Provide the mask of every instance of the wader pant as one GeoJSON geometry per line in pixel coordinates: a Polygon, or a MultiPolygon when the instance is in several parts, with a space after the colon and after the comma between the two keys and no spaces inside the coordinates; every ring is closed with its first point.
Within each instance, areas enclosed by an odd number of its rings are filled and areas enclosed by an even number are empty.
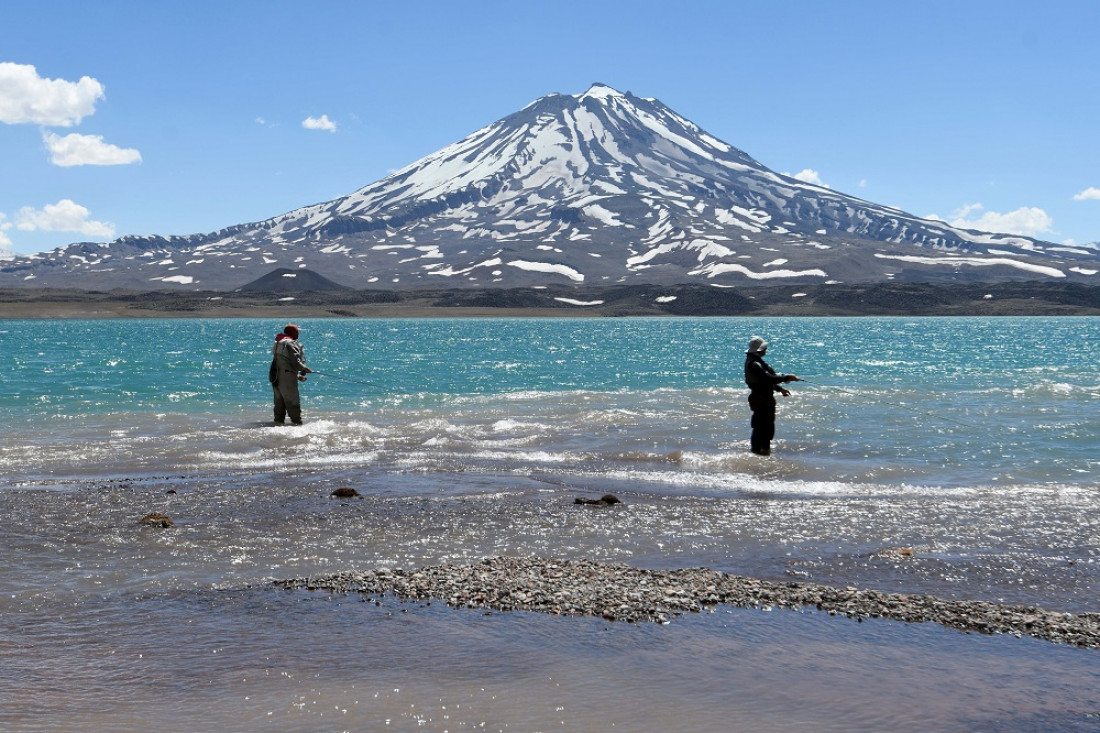
{"type": "Polygon", "coordinates": [[[288,414],[293,424],[302,424],[298,377],[297,372],[280,369],[277,381],[273,384],[274,400],[274,420],[276,424],[284,424],[288,414]]]}
{"type": "Polygon", "coordinates": [[[752,391],[747,400],[752,411],[751,426],[752,430],[750,442],[752,452],[762,455],[770,455],[770,442],[774,438],[775,428],[776,402],[773,391],[752,391]]]}

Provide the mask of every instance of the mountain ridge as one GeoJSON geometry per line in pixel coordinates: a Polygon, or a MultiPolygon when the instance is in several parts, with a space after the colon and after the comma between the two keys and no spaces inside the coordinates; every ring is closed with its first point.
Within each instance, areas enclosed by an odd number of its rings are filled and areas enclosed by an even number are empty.
{"type": "Polygon", "coordinates": [[[826,283],[997,281],[1043,278],[1092,282],[1100,269],[1100,251],[1060,245],[1027,237],[964,230],[779,174],[660,103],[596,83],[580,95],[547,95],[394,173],[345,196],[293,210],[266,220],[186,237],[128,236],[106,244],[80,243],[0,265],[0,287],[88,287],[90,278],[100,287],[234,290],[279,268],[308,270],[352,288],[517,287],[551,284],[591,285],[701,283],[724,288],[775,282],[826,283]]]}

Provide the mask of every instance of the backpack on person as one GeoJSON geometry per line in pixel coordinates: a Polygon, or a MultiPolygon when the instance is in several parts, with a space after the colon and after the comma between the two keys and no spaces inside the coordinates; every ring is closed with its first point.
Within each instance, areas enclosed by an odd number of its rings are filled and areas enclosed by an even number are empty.
{"type": "Polygon", "coordinates": [[[278,380],[278,367],[277,363],[279,346],[281,342],[292,337],[282,332],[275,336],[275,344],[273,349],[274,355],[269,370],[268,378],[270,383],[273,385],[277,384],[278,380]]]}

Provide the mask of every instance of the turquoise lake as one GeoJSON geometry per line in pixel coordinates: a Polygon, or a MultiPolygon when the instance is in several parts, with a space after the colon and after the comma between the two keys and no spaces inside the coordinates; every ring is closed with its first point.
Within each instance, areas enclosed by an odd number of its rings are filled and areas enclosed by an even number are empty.
{"type": "Polygon", "coordinates": [[[852,729],[933,730],[1084,730],[1100,711],[1097,654],[1028,639],[980,637],[883,621],[862,625],[813,613],[724,611],[655,628],[465,610],[292,596],[269,589],[271,580],[366,566],[409,567],[512,553],[587,558],[657,568],[703,566],[745,575],[1022,604],[1073,612],[1100,612],[1100,318],[629,318],[621,319],[298,319],[312,376],[302,386],[304,426],[275,428],[266,371],[280,320],[0,320],[0,391],[7,430],[0,446],[0,552],[8,559],[0,590],[0,729],[78,729],[82,720],[114,730],[143,730],[144,710],[158,700],[166,727],[303,730],[713,730],[739,715],[748,730],[852,729]],[[750,454],[743,352],[754,334],[770,340],[768,363],[806,379],[779,401],[776,440],[770,458],[750,454]],[[608,493],[624,499],[622,512],[578,512],[573,498],[608,493]],[[151,510],[171,515],[176,526],[160,533],[136,525],[151,510]],[[364,499],[343,503],[328,496],[335,487],[355,487],[364,499]],[[913,550],[906,560],[881,553],[898,546],[913,550]]]}

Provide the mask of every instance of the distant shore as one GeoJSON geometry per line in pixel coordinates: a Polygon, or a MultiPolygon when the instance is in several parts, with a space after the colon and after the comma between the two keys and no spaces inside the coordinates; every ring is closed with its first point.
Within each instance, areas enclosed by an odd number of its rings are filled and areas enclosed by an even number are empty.
{"type": "Polygon", "coordinates": [[[725,288],[703,285],[649,285],[590,287],[553,286],[499,289],[389,290],[336,290],[303,292],[111,291],[15,288],[0,289],[0,319],[169,318],[473,317],[783,316],[1075,316],[1100,315],[1100,286],[1045,281],[994,283],[892,283],[857,285],[790,285],[725,288]]]}

